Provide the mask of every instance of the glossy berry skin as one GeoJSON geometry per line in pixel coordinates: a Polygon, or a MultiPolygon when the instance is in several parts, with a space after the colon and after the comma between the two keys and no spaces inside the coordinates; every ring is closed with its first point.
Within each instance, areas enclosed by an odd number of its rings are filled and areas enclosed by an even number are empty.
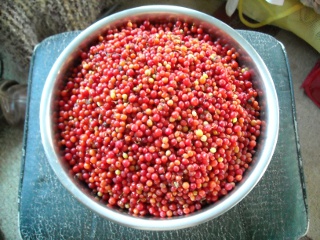
{"type": "Polygon", "coordinates": [[[180,21],[165,23],[155,23],[146,21],[141,23],[129,22],[121,27],[109,30],[98,38],[96,44],[80,52],[80,64],[71,69],[61,89],[57,103],[56,126],[58,133],[58,140],[64,159],[68,162],[75,177],[86,183],[93,193],[109,206],[125,209],[132,215],[150,215],[162,218],[190,214],[228,194],[242,179],[253,158],[263,122],[259,119],[260,113],[258,94],[251,81],[252,72],[238,62],[239,53],[222,40],[214,36],[210,36],[202,27],[180,21]]]}

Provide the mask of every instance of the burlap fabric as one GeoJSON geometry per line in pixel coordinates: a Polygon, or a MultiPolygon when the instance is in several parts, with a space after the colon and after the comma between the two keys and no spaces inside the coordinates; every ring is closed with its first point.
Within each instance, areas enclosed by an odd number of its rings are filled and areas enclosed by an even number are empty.
{"type": "Polygon", "coordinates": [[[18,82],[26,82],[28,74],[30,59],[35,45],[47,37],[58,33],[75,30],[80,30],[85,28],[91,24],[112,6],[112,5],[122,1],[112,0],[57,0],[0,0],[0,58],[4,61],[5,73],[11,72],[11,76],[15,77],[18,82]]]}

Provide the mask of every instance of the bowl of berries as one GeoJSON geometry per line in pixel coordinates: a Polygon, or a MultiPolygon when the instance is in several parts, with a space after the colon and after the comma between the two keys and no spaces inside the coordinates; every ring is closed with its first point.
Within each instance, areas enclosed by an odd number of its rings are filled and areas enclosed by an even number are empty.
{"type": "Polygon", "coordinates": [[[57,177],[68,191],[85,206],[101,216],[126,226],[139,229],[160,231],[186,228],[200,224],[223,214],[242,200],[260,180],[270,163],[277,141],[279,125],[279,110],[276,91],[271,77],[263,61],[250,44],[236,31],[220,21],[201,12],[177,6],[145,6],[119,12],[98,21],[80,33],[59,56],[48,75],[42,94],[40,106],[40,127],[43,146],[48,160],[57,177]]]}

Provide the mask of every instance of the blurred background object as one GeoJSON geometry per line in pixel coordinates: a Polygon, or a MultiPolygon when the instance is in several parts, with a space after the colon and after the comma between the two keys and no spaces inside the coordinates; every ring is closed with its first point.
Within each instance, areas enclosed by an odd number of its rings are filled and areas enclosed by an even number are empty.
{"type": "Polygon", "coordinates": [[[0,82],[0,103],[1,111],[0,115],[2,115],[9,124],[14,125],[18,124],[23,122],[25,116],[27,97],[27,84],[20,84],[15,81],[11,80],[5,80],[1,79],[0,82]]]}
{"type": "Polygon", "coordinates": [[[305,92],[312,101],[320,108],[320,59],[315,65],[313,69],[310,72],[301,86],[305,91],[305,92]]]}
{"type": "Polygon", "coordinates": [[[19,84],[17,81],[11,80],[2,79],[4,70],[2,61],[0,58],[0,119],[4,117],[7,123],[14,125],[23,123],[25,117],[27,98],[27,84],[19,84]]]}
{"type": "MultiPolygon", "coordinates": [[[[258,28],[267,25],[273,25],[293,33],[308,43],[320,53],[320,14],[317,14],[315,10],[319,8],[319,4],[315,5],[315,9],[309,7],[304,5],[298,0],[285,0],[281,6],[268,3],[266,0],[239,0],[238,7],[238,11],[239,17],[242,23],[251,28],[258,28]],[[251,20],[257,21],[255,23],[251,20]],[[246,17],[250,18],[249,21],[246,17]]],[[[302,0],[302,2],[307,2],[307,0],[302,0]]],[[[315,2],[310,0],[308,2],[315,2]]]]}
{"type": "Polygon", "coordinates": [[[304,5],[310,7],[314,8],[315,12],[318,12],[316,13],[320,14],[320,0],[300,0],[304,5]]]}

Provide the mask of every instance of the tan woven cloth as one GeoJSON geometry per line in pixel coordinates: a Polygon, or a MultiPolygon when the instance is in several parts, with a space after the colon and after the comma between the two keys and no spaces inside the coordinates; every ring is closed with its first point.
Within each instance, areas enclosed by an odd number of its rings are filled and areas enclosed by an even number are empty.
{"type": "Polygon", "coordinates": [[[67,31],[84,29],[91,24],[102,14],[108,10],[111,6],[120,1],[114,0],[33,0],[29,1],[21,0],[0,0],[0,56],[5,62],[6,69],[3,71],[10,71],[20,79],[14,79],[21,82],[26,81],[29,68],[30,59],[35,45],[40,42],[45,38],[52,35],[67,31]]]}

